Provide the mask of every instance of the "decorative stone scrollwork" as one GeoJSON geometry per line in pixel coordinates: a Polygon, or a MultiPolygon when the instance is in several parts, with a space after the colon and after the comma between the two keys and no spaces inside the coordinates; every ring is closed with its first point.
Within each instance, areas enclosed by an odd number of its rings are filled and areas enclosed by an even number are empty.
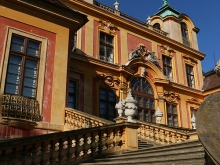
{"type": "Polygon", "coordinates": [[[58,151],[59,149],[59,143],[55,143],[55,151],[58,151]]]}
{"type": "Polygon", "coordinates": [[[174,50],[169,47],[169,45],[162,45],[160,46],[161,50],[161,54],[168,56],[172,58],[173,56],[174,50]]]}
{"type": "Polygon", "coordinates": [[[176,92],[170,91],[166,92],[164,92],[164,96],[166,101],[172,103],[174,103],[178,101],[179,99],[180,101],[180,96],[177,94],[174,93],[176,92]]]}
{"type": "Polygon", "coordinates": [[[100,74],[96,76],[102,80],[102,84],[103,83],[108,86],[113,87],[119,87],[120,82],[119,78],[115,77],[111,74],[100,74]]]}
{"type": "Polygon", "coordinates": [[[193,65],[194,66],[197,62],[198,64],[198,60],[195,58],[188,55],[183,55],[183,56],[185,63],[190,64],[188,65],[193,65]]]}
{"type": "Polygon", "coordinates": [[[84,152],[82,151],[80,151],[79,155],[80,157],[84,155],[84,152]]]}
{"type": "Polygon", "coordinates": [[[68,141],[64,141],[63,144],[63,149],[67,149],[68,147],[68,141]]]}
{"type": "Polygon", "coordinates": [[[145,59],[148,61],[152,62],[154,64],[158,67],[160,68],[159,65],[158,59],[159,60],[155,55],[155,52],[153,52],[147,51],[147,55],[146,53],[147,57],[145,59]]]}
{"type": "Polygon", "coordinates": [[[92,140],[91,139],[93,138],[89,137],[87,139],[87,144],[91,144],[92,140]]]}
{"type": "Polygon", "coordinates": [[[75,147],[76,145],[76,140],[74,138],[72,141],[72,145],[70,146],[75,147]]]}
{"type": "Polygon", "coordinates": [[[87,152],[88,155],[92,153],[91,149],[90,148],[87,152]]]}
{"type": "Polygon", "coordinates": [[[85,145],[84,144],[84,138],[80,138],[79,141],[79,146],[85,145]]]}
{"type": "Polygon", "coordinates": [[[98,25],[99,29],[100,29],[108,33],[112,34],[116,34],[116,31],[119,30],[118,27],[113,24],[108,20],[104,21],[103,20],[99,20],[99,27],[98,25]]]}
{"type": "Polygon", "coordinates": [[[104,133],[102,137],[102,140],[104,141],[108,140],[106,139],[108,138],[106,133],[104,133]]]}
{"type": "Polygon", "coordinates": [[[96,143],[99,142],[99,135],[96,135],[95,137],[95,141],[96,143]]]}
{"type": "Polygon", "coordinates": [[[139,44],[139,46],[134,50],[130,53],[129,53],[128,57],[129,55],[129,60],[131,60],[135,58],[143,58],[146,54],[147,53],[146,48],[144,44],[139,44]]]}

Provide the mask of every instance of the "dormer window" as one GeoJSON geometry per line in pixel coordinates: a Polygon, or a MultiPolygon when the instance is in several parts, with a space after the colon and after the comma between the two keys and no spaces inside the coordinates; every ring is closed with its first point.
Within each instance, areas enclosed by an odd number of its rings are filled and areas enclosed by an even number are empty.
{"type": "Polygon", "coordinates": [[[182,34],[183,44],[187,46],[190,46],[190,44],[189,40],[187,27],[185,23],[181,22],[181,30],[182,34]]]}
{"type": "Polygon", "coordinates": [[[153,28],[160,30],[161,30],[160,24],[159,23],[155,23],[153,26],[153,28]]]}

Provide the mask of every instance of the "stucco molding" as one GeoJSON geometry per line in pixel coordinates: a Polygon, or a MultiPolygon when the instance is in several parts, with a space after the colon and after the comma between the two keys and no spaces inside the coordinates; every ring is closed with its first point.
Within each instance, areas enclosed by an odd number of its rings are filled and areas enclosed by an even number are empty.
{"type": "Polygon", "coordinates": [[[161,47],[160,51],[162,55],[165,55],[169,57],[173,58],[174,56],[175,51],[172,49],[171,49],[169,45],[160,45],[160,49],[161,47]]]}
{"type": "Polygon", "coordinates": [[[106,21],[100,19],[99,21],[99,25],[98,28],[102,31],[111,35],[116,35],[116,31],[118,31],[119,30],[117,26],[112,23],[108,20],[104,20],[106,21]]]}
{"type": "Polygon", "coordinates": [[[172,91],[165,91],[163,96],[164,96],[165,101],[171,103],[178,103],[179,99],[180,101],[180,96],[174,92],[172,91]]]}
{"type": "Polygon", "coordinates": [[[111,75],[113,74],[107,73],[101,73],[103,74],[99,74],[98,73],[97,78],[102,81],[100,82],[104,85],[108,85],[106,86],[112,87],[119,88],[121,82],[119,78],[115,76],[111,75]]]}
{"type": "Polygon", "coordinates": [[[199,61],[195,58],[188,55],[183,54],[182,56],[184,60],[185,63],[193,66],[197,64],[198,62],[199,61]]]}

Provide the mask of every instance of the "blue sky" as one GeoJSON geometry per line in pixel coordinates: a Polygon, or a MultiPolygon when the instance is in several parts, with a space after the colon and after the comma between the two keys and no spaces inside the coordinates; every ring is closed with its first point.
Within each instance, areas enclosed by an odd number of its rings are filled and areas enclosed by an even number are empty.
{"type": "MultiPolygon", "coordinates": [[[[214,68],[215,66],[214,58],[213,53],[214,51],[216,62],[220,59],[220,24],[219,20],[220,12],[220,0],[213,0],[209,1],[201,0],[169,0],[169,4],[171,4],[176,10],[189,16],[193,21],[196,27],[200,29],[200,31],[197,36],[199,45],[199,50],[207,55],[202,62],[203,71],[206,72],[214,68]]],[[[145,22],[147,17],[153,15],[158,12],[163,3],[163,0],[117,0],[120,4],[119,10],[124,13],[145,22]]],[[[99,2],[113,8],[113,5],[116,0],[96,0],[99,2]]]]}

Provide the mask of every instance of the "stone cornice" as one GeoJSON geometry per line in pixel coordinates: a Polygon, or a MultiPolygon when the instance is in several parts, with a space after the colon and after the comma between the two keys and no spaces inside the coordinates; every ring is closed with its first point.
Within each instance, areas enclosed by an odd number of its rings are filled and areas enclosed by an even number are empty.
{"type": "Polygon", "coordinates": [[[78,7],[78,8],[82,9],[82,12],[89,13],[94,16],[101,17],[109,20],[112,22],[117,25],[117,23],[120,24],[121,27],[123,27],[128,30],[131,29],[130,31],[132,32],[136,32],[137,34],[145,36],[149,36],[149,39],[151,39],[155,38],[160,40],[160,43],[166,44],[171,46],[173,48],[177,47],[178,50],[182,49],[182,51],[188,54],[193,54],[197,59],[202,60],[204,59],[205,55],[205,54],[194,49],[186,46],[185,45],[170,38],[164,36],[154,31],[149,29],[146,27],[142,25],[138,25],[138,24],[123,18],[123,17],[117,15],[107,11],[94,5],[87,3],[83,1],[77,0],[64,0],[60,1],[63,2],[67,5],[68,4],[73,4],[73,5],[78,7]]]}
{"type": "Polygon", "coordinates": [[[181,90],[185,92],[198,95],[203,96],[202,93],[204,92],[202,90],[198,90],[198,89],[191,88],[187,86],[173,82],[170,82],[170,85],[174,88],[181,90]]]}
{"type": "Polygon", "coordinates": [[[132,75],[134,74],[134,71],[128,67],[123,65],[118,65],[109,63],[95,58],[88,55],[81,54],[77,53],[72,53],[70,57],[80,61],[86,62],[94,65],[98,65],[100,67],[108,69],[113,71],[122,72],[132,75]]]}
{"type": "MultiPolygon", "coordinates": [[[[69,11],[65,11],[68,10],[63,7],[60,7],[48,2],[44,1],[32,0],[33,1],[23,0],[5,0],[5,2],[7,2],[19,5],[24,7],[30,10],[38,12],[59,20],[61,20],[69,24],[69,26],[72,26],[73,22],[75,24],[81,24],[76,28],[78,29],[83,26],[86,22],[88,22],[87,16],[76,11],[69,9],[69,11]]],[[[77,27],[71,27],[74,29],[77,27]]]]}

